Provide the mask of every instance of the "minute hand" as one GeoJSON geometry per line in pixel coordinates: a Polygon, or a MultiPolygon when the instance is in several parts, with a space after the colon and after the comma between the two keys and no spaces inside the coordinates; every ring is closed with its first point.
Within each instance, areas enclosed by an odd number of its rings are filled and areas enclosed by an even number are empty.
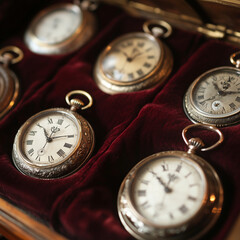
{"type": "Polygon", "coordinates": [[[53,139],[65,137],[68,137],[72,135],[62,135],[60,136],[55,136],[51,138],[53,139]]]}
{"type": "Polygon", "coordinates": [[[216,98],[216,96],[213,96],[209,98],[204,100],[201,102],[198,103],[202,104],[207,101],[212,100],[216,98]]]}
{"type": "Polygon", "coordinates": [[[239,94],[240,92],[238,91],[221,91],[220,95],[223,96],[225,96],[229,94],[239,94]]]}

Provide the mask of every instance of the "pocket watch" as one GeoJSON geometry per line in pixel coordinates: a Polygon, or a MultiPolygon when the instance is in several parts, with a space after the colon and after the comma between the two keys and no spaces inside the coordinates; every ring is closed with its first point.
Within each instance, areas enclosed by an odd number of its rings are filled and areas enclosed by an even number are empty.
{"type": "Polygon", "coordinates": [[[65,177],[71,174],[81,168],[91,155],[94,147],[94,132],[87,120],[75,112],[79,109],[83,110],[92,106],[92,97],[86,91],[76,90],[66,94],[66,102],[71,106],[70,110],[63,108],[53,108],[42,111],[31,117],[22,125],[15,137],[12,154],[14,164],[19,171],[26,175],[36,178],[48,179],[65,177]],[[85,105],[84,102],[79,99],[75,98],[70,99],[70,97],[77,94],[84,96],[88,99],[89,103],[85,105]]]}
{"type": "Polygon", "coordinates": [[[197,122],[206,123],[218,126],[218,127],[227,126],[239,123],[240,119],[240,59],[236,59],[240,52],[236,52],[230,56],[230,61],[237,67],[231,67],[225,66],[212,69],[204,73],[195,80],[190,86],[185,94],[183,106],[186,114],[192,122],[197,122]]]}
{"type": "Polygon", "coordinates": [[[123,35],[111,42],[102,52],[97,59],[94,70],[94,78],[96,83],[101,90],[109,94],[113,94],[123,92],[130,92],[150,88],[158,84],[161,84],[168,76],[172,70],[173,60],[172,55],[169,49],[158,37],[166,38],[171,34],[172,30],[171,26],[167,22],[156,20],[150,20],[144,23],[143,28],[144,32],[136,32],[123,35]]]}
{"type": "Polygon", "coordinates": [[[178,151],[167,151],[154,154],[144,159],[132,168],[125,178],[121,185],[118,196],[118,214],[123,225],[130,234],[138,239],[143,239],[154,240],[159,239],[163,240],[186,239],[195,239],[201,236],[211,228],[218,218],[221,212],[223,201],[223,189],[219,178],[212,166],[203,159],[195,154],[196,150],[206,151],[214,148],[223,141],[223,134],[214,126],[198,124],[194,124],[186,127],[183,131],[183,138],[189,148],[188,152],[178,151]],[[194,138],[188,139],[186,136],[187,131],[194,128],[201,128],[213,131],[219,135],[219,139],[216,143],[209,147],[203,148],[204,144],[200,138],[194,138]]]}
{"type": "Polygon", "coordinates": [[[88,9],[94,9],[94,2],[91,6],[90,4],[80,5],[80,1],[76,0],[72,3],[63,3],[55,4],[47,8],[42,11],[33,19],[24,36],[25,43],[29,48],[32,51],[38,54],[52,55],[69,53],[76,50],[81,47],[92,37],[95,32],[96,28],[96,22],[94,16],[87,10],[83,6],[87,5],[88,9]]]}
{"type": "Polygon", "coordinates": [[[1,49],[0,50],[0,104],[0,118],[1,118],[6,115],[9,111],[11,109],[16,105],[17,99],[19,95],[19,81],[16,75],[9,69],[9,65],[14,64],[22,60],[23,56],[23,52],[17,47],[13,46],[9,46],[1,49]]]}

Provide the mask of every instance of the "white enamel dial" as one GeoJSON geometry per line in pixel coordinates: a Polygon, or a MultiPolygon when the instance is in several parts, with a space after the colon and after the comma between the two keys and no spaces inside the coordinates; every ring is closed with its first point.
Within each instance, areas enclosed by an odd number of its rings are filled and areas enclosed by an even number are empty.
{"type": "Polygon", "coordinates": [[[61,42],[65,40],[71,36],[77,29],[81,23],[82,19],[82,15],[81,11],[77,13],[77,12],[72,11],[69,9],[62,9],[60,8],[48,13],[42,17],[36,25],[35,28],[34,33],[37,38],[42,41],[49,44],[53,44],[61,42]]]}
{"type": "Polygon", "coordinates": [[[111,80],[123,82],[131,82],[142,78],[151,73],[156,67],[160,60],[161,50],[157,42],[148,38],[143,34],[127,34],[114,43],[113,43],[111,47],[107,48],[107,52],[102,61],[102,70],[105,76],[111,80]]]}
{"type": "Polygon", "coordinates": [[[81,135],[81,129],[78,125],[77,121],[68,115],[61,112],[55,112],[53,111],[46,114],[41,114],[31,122],[26,129],[22,141],[22,152],[27,158],[28,162],[35,165],[40,166],[56,165],[60,163],[69,157],[73,153],[79,142],[81,135]]]}
{"type": "Polygon", "coordinates": [[[198,212],[202,205],[206,194],[206,181],[203,173],[200,167],[196,163],[191,160],[186,158],[182,158],[170,155],[155,159],[146,163],[138,170],[132,185],[131,190],[132,194],[131,198],[134,206],[138,213],[150,222],[159,226],[163,226],[168,227],[181,224],[190,219],[198,212]]]}

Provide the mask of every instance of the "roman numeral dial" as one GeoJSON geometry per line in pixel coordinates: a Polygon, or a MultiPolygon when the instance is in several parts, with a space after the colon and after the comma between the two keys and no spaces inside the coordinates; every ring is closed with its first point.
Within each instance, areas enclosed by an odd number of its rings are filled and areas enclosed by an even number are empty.
{"type": "Polygon", "coordinates": [[[190,118],[197,122],[208,123],[213,124],[219,126],[226,126],[234,124],[240,121],[240,77],[239,70],[232,67],[220,67],[207,71],[209,72],[204,73],[194,81],[189,87],[186,93],[184,103],[186,111],[185,111],[189,118],[190,118]]]}
{"type": "Polygon", "coordinates": [[[26,130],[23,141],[24,142],[23,149],[24,153],[31,163],[43,166],[47,165],[56,164],[62,161],[68,157],[74,150],[78,144],[81,134],[81,130],[75,120],[68,116],[60,112],[51,112],[45,115],[41,115],[30,124],[26,130]]]}
{"type": "Polygon", "coordinates": [[[160,58],[161,52],[160,47],[154,42],[143,36],[127,35],[113,45],[111,49],[104,57],[102,64],[102,69],[105,75],[110,79],[115,81],[126,82],[130,82],[135,81],[144,77],[149,74],[154,70],[158,63],[160,58]]]}
{"type": "Polygon", "coordinates": [[[172,156],[160,158],[146,164],[146,166],[142,167],[138,174],[135,175],[136,177],[132,186],[134,186],[133,199],[133,204],[139,213],[152,222],[156,224],[172,225],[177,224],[190,218],[201,208],[201,205],[204,198],[205,184],[202,170],[198,166],[188,162],[188,160],[172,156]]]}

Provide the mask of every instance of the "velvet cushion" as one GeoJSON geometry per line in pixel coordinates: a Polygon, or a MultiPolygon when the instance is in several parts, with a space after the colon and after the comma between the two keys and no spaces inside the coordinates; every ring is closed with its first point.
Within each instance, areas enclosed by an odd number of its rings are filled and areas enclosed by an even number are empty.
{"type": "MultiPolygon", "coordinates": [[[[55,56],[43,56],[32,53],[28,50],[23,41],[23,35],[31,19],[37,11],[49,4],[58,1],[23,1],[5,0],[0,3],[0,24],[1,30],[0,47],[15,45],[21,48],[24,53],[24,60],[11,67],[19,78],[21,83],[21,97],[16,107],[0,121],[0,195],[50,225],[58,232],[71,239],[82,239],[86,240],[101,239],[121,240],[132,239],[122,226],[118,217],[116,201],[119,188],[124,177],[133,166],[146,156],[160,151],[173,150],[186,150],[187,148],[182,139],[181,134],[182,129],[191,123],[185,115],[182,105],[184,94],[192,81],[202,73],[212,68],[225,65],[230,67],[229,56],[236,51],[236,47],[220,41],[207,39],[200,35],[173,28],[173,34],[164,41],[172,51],[174,58],[174,67],[171,75],[164,85],[133,93],[110,95],[104,93],[98,88],[93,79],[93,68],[98,55],[110,41],[125,33],[136,31],[141,31],[144,20],[131,17],[119,9],[112,6],[101,4],[95,14],[98,19],[98,31],[93,39],[82,48],[70,54],[55,56]],[[11,155],[14,137],[18,129],[30,116],[44,109],[55,107],[68,107],[65,101],[65,95],[70,91],[76,89],[85,90],[91,94],[94,100],[93,107],[81,113],[93,127],[96,137],[96,145],[93,155],[84,167],[69,177],[53,180],[39,180],[21,174],[13,165],[11,155]]],[[[222,181],[225,199],[222,213],[219,221],[203,239],[224,239],[231,228],[239,213],[240,193],[238,183],[240,182],[238,149],[240,140],[240,125],[222,128],[225,139],[224,143],[217,149],[201,154],[217,171],[222,181]]],[[[204,136],[211,140],[215,137],[205,133],[204,136]]]]}

